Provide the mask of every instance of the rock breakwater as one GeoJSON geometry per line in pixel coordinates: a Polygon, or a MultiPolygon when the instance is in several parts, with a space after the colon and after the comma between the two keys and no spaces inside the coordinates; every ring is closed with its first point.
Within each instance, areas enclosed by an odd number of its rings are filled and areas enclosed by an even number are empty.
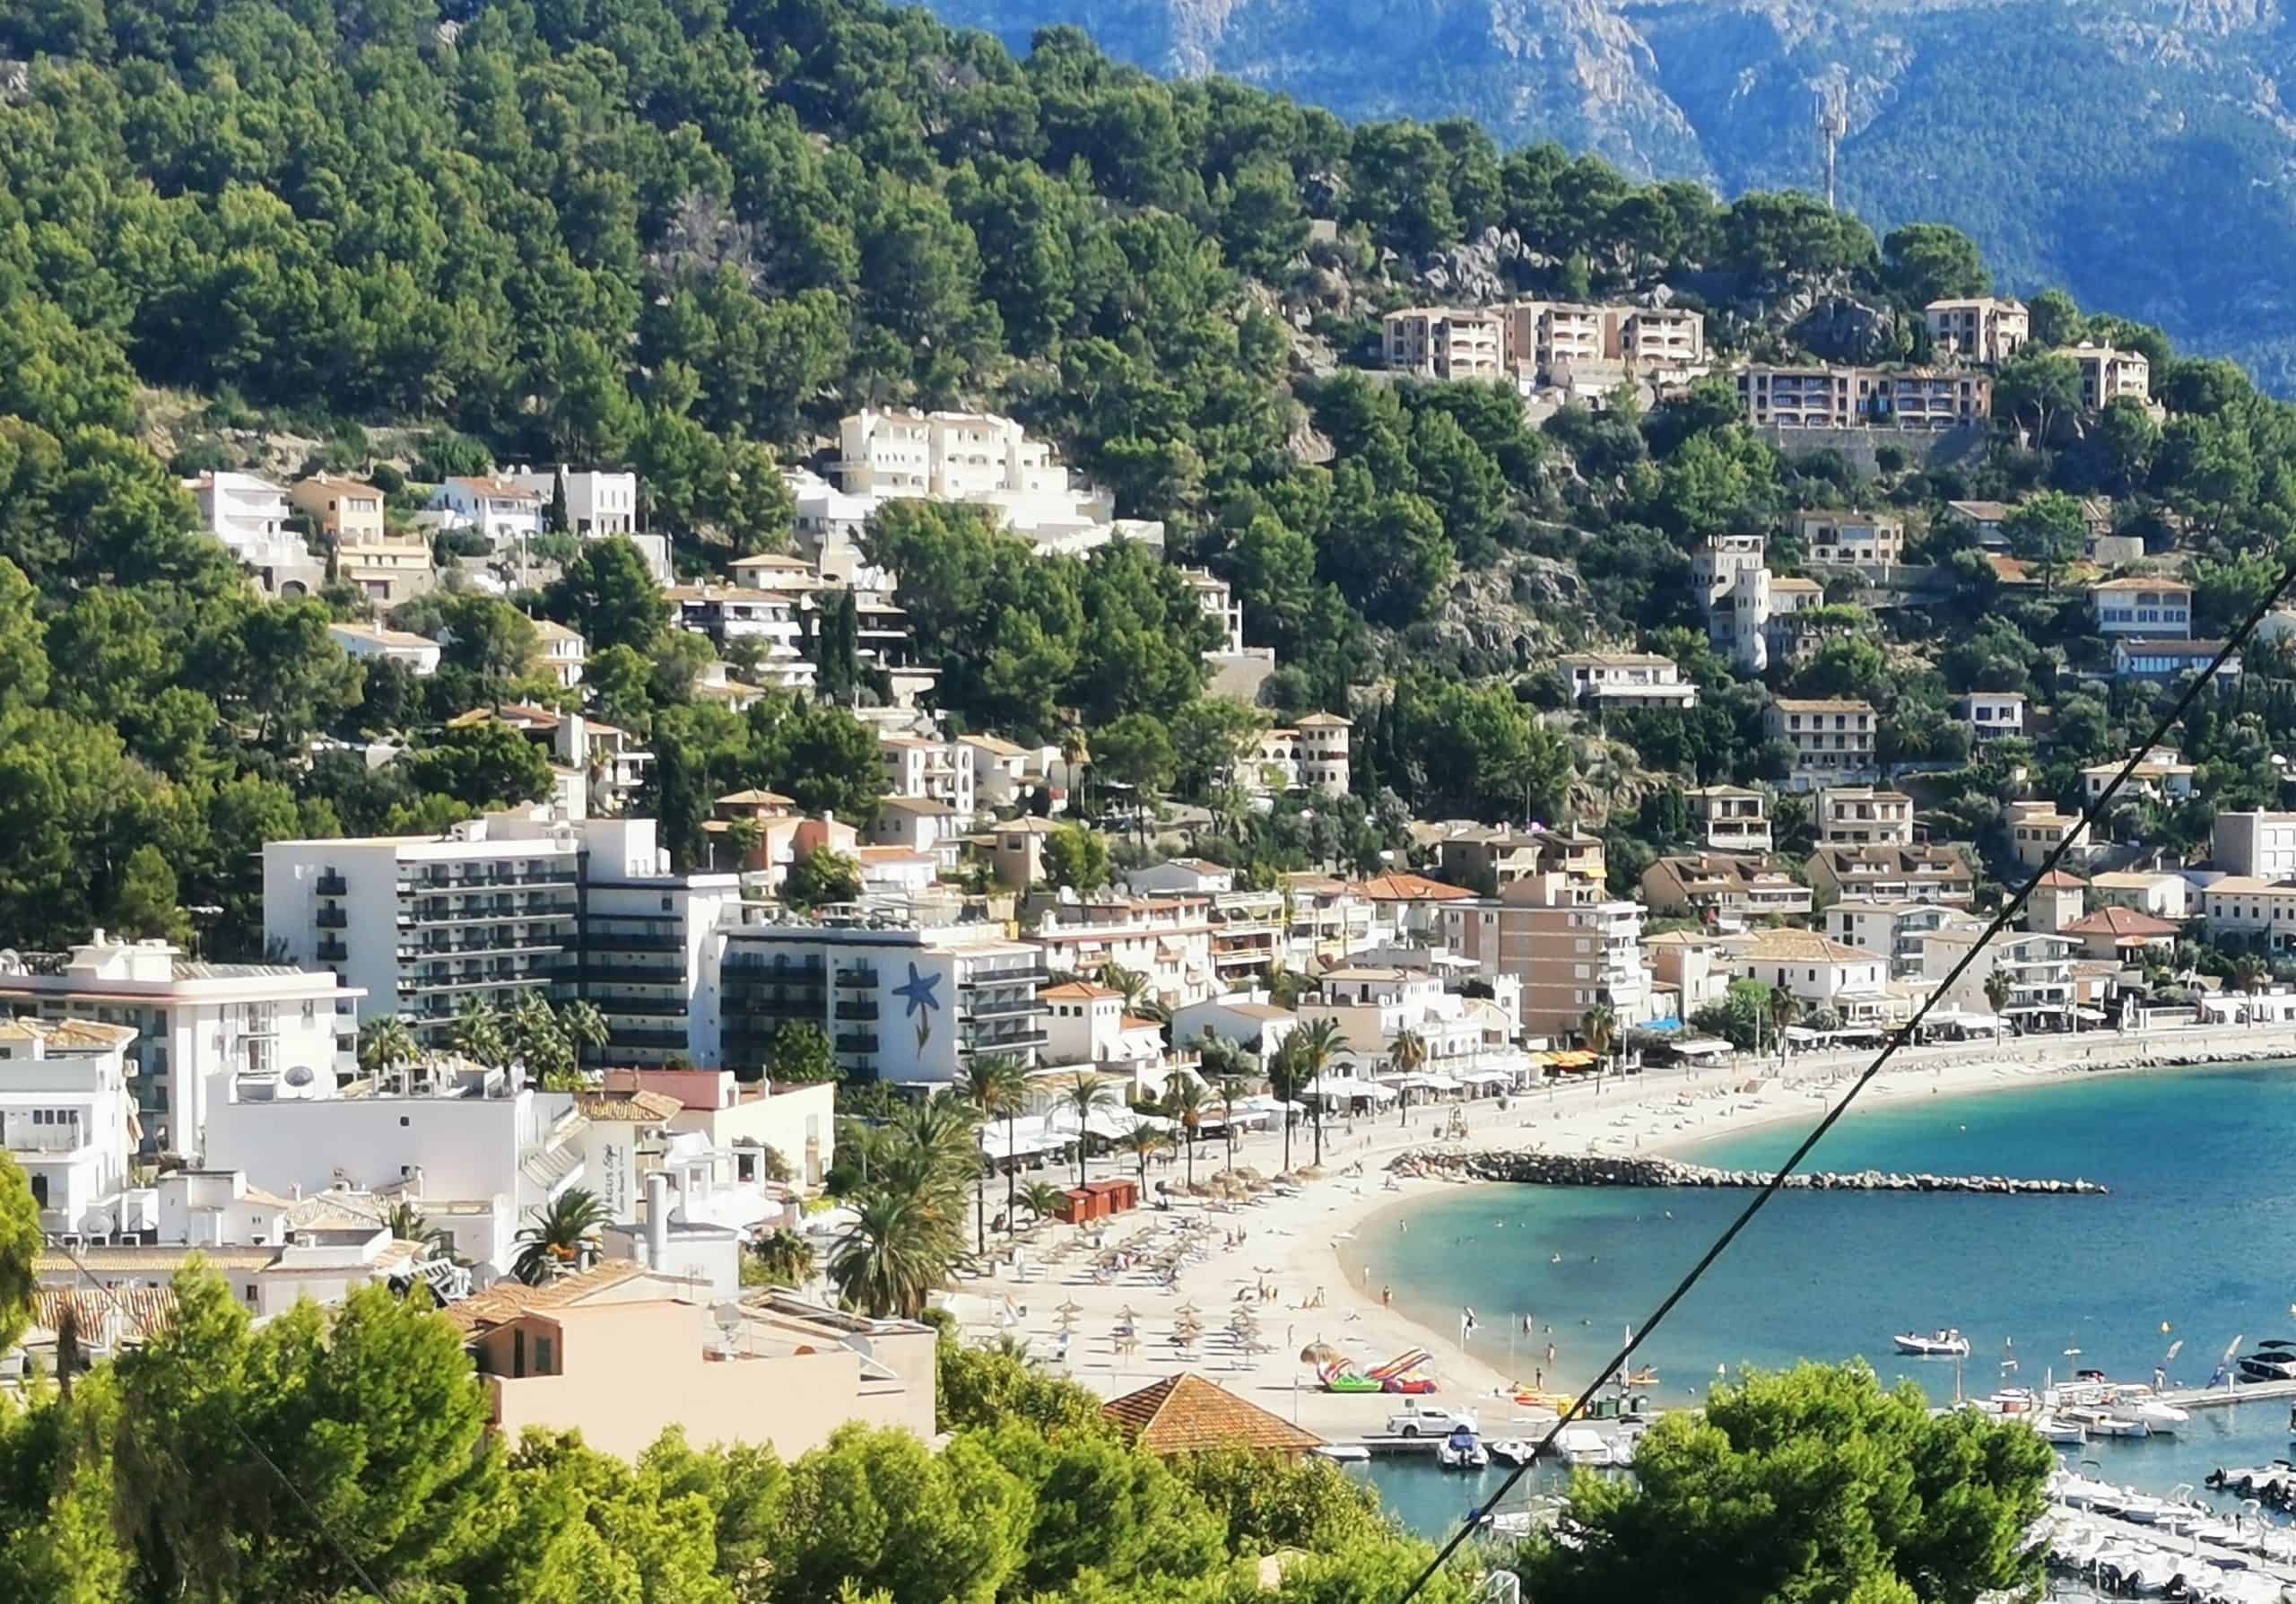
{"type": "MultiPolygon", "coordinates": [[[[1605,1156],[1508,1150],[1469,1152],[1416,1150],[1398,1155],[1387,1165],[1390,1172],[1409,1177],[1561,1186],[1671,1188],[1755,1188],[1770,1183],[1771,1172],[1716,1168],[1664,1157],[1605,1156]]],[[[1784,1186],[1793,1190],[2042,1195],[2105,1195],[2107,1187],[2089,1181],[1893,1172],[1872,1170],[1857,1172],[1799,1172],[1787,1177],[1784,1186]]]]}

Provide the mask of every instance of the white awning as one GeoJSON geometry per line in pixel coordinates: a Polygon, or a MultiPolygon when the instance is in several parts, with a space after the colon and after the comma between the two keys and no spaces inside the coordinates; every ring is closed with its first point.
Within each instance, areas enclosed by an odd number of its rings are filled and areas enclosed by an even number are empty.
{"type": "Polygon", "coordinates": [[[1396,1092],[1374,1081],[1350,1079],[1336,1079],[1320,1076],[1317,1080],[1298,1089],[1301,1095],[1330,1102],[1343,1102],[1361,1099],[1390,1101],[1400,1095],[1396,1092]]]}

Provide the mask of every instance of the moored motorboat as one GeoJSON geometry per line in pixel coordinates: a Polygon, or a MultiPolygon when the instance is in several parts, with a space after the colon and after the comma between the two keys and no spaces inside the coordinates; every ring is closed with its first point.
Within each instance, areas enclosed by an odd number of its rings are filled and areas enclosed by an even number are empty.
{"type": "Polygon", "coordinates": [[[1439,1443],[1436,1450],[1438,1463],[1445,1469],[1480,1469],[1489,1467],[1491,1454],[1472,1432],[1462,1426],[1439,1443]]]}
{"type": "Polygon", "coordinates": [[[2081,1445],[2087,1441],[2086,1429],[2081,1423],[2060,1418],[2053,1414],[2043,1414],[2027,1417],[2034,1431],[2047,1442],[2059,1445],[2081,1445]]]}
{"type": "Polygon", "coordinates": [[[1486,1445],[1491,1456],[1500,1462],[1512,1466],[1518,1466],[1530,1462],[1535,1454],[1537,1444],[1536,1439],[1522,1438],[1506,1438],[1492,1441],[1486,1445]]]}
{"type": "Polygon", "coordinates": [[[1966,1356],[1970,1351],[1970,1342],[1956,1329],[1944,1329],[1928,1336],[1909,1333],[1896,1335],[1893,1338],[1897,1350],[1903,1355],[1924,1357],[1944,1357],[1966,1356]]]}

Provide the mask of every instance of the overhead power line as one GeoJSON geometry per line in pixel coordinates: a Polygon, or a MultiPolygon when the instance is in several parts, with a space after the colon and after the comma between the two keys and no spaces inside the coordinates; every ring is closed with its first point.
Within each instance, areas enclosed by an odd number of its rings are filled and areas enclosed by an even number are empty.
{"type": "Polygon", "coordinates": [[[2085,806],[2076,829],[2067,832],[1913,1014],[1897,1028],[1861,1074],[1639,1326],[1631,1328],[1623,1345],[1540,1440],[1534,1454],[1523,1457],[1487,1502],[1474,1509],[1396,1602],[1410,1604],[1538,1459],[1548,1457],[1564,1425],[1582,1415],[1611,1376],[1625,1373],[1631,1359],[1738,1236],[1777,1194],[1858,1096],[1911,1037],[1940,998],[1947,993],[2022,910],[2036,888],[2105,812],[2146,754],[2166,738],[2296,580],[2296,562],[2283,567],[2275,584],[2153,726],[2150,734],[2132,749],[2110,781],[2085,806]]]}

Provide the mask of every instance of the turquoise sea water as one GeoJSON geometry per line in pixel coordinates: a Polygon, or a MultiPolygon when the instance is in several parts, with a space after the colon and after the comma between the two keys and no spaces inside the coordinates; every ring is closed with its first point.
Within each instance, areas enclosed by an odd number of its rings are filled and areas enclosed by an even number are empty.
{"type": "MultiPolygon", "coordinates": [[[[1910,1101],[1845,1119],[1812,1155],[1811,1167],[2089,1178],[2113,1189],[2104,1199],[1784,1192],[1767,1208],[1637,1356],[1659,1370],[1661,1402],[1693,1402],[1725,1367],[1866,1357],[1885,1380],[1909,1376],[1942,1402],[1953,1397],[1954,1365],[1895,1356],[1892,1333],[1957,1326],[1973,1340],[1961,1384],[1980,1396],[2009,1379],[2031,1387],[2083,1366],[2140,1381],[2165,1362],[2173,1384],[2202,1384],[2231,1343],[2296,1336],[2296,1066],[2257,1066],[2048,1083],[1965,1097],[1910,1101]]],[[[1579,1190],[1479,1186],[1416,1198],[1358,1231],[1346,1260],[1432,1329],[1455,1334],[1462,1304],[1478,1312],[1474,1348],[1503,1372],[1576,1391],[1749,1199],[1745,1191],[1579,1190]]],[[[2263,1402],[2197,1412],[2178,1438],[2093,1443],[2083,1450],[2109,1478],[2162,1492],[2222,1464],[2252,1464],[2290,1455],[2289,1405],[2263,1402]]],[[[1378,1462],[1368,1472],[1405,1520],[1432,1530],[1458,1516],[1475,1489],[1421,1462],[1378,1462]]],[[[1784,1157],[1807,1128],[1779,1126],[1688,1149],[1685,1155],[1728,1167],[1768,1167],[1784,1157]]],[[[1485,1432],[1505,1435],[1502,1410],[1484,1402],[1485,1432]]]]}

